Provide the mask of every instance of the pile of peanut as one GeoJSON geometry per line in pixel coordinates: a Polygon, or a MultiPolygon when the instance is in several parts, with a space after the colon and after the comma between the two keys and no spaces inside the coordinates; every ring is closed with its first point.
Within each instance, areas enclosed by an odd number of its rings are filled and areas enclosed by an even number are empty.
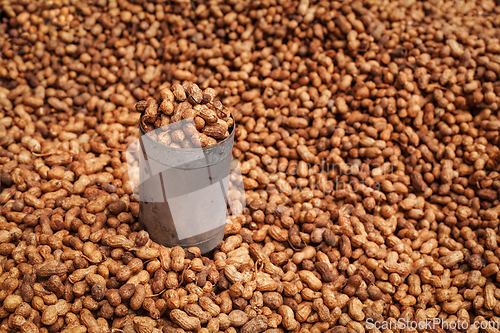
{"type": "MultiPolygon", "coordinates": [[[[500,320],[500,199],[500,84],[500,7],[492,0],[369,0],[324,1],[302,0],[221,1],[57,0],[0,1],[0,332],[218,333],[303,332],[359,333],[442,332],[444,327],[397,329],[397,322],[424,322],[435,318],[448,323],[468,323],[468,329],[452,329],[447,332],[479,333],[481,325],[500,320]],[[193,97],[192,109],[204,107],[204,94],[217,97],[233,116],[235,140],[233,156],[240,161],[247,201],[243,214],[228,218],[225,239],[215,251],[202,255],[198,249],[165,248],[151,241],[138,219],[139,206],[129,180],[125,151],[138,138],[141,113],[133,109],[138,102],[144,109],[142,126],[151,129],[185,114],[175,113],[175,104],[183,105],[181,88],[193,97]]],[[[197,143],[169,138],[180,147],[197,143]]],[[[486,326],[485,332],[498,333],[498,328],[486,326]]],[[[220,130],[214,140],[227,136],[220,130]]],[[[229,121],[227,112],[219,120],[229,121]]]]}
{"type": "Polygon", "coordinates": [[[136,110],[143,113],[141,124],[145,132],[149,134],[159,142],[174,148],[190,148],[211,146],[227,138],[234,123],[229,110],[224,107],[221,102],[215,99],[217,92],[212,88],[207,88],[202,92],[198,85],[188,82],[183,85],[174,84],[169,88],[165,87],[160,90],[159,99],[150,98],[146,101],[141,101],[134,106],[136,110]],[[162,129],[157,132],[158,127],[162,129]]]}

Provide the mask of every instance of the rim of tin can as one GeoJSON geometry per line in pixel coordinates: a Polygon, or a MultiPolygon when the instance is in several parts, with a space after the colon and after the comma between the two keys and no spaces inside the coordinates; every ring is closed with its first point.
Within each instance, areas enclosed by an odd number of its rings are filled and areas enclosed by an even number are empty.
{"type": "MultiPolygon", "coordinates": [[[[201,168],[217,164],[230,154],[231,156],[235,133],[235,124],[230,128],[231,132],[227,138],[213,145],[205,147],[187,148],[176,148],[165,145],[154,139],[145,132],[142,123],[142,114],[138,125],[141,133],[139,140],[148,160],[149,158],[163,165],[176,168],[189,170],[201,168]],[[147,136],[147,139],[142,138],[147,136]]],[[[232,114],[231,117],[234,123],[234,117],[232,114]]]]}
{"type": "Polygon", "coordinates": [[[200,148],[204,150],[212,149],[217,148],[222,146],[234,136],[235,128],[235,123],[234,117],[231,113],[230,116],[233,120],[233,124],[231,128],[228,128],[229,136],[223,140],[213,145],[205,147],[191,148],[177,148],[168,146],[163,144],[146,134],[150,133],[145,131],[142,125],[142,120],[143,114],[141,114],[139,121],[139,127],[141,134],[141,138],[145,136],[156,144],[159,144],[162,148],[169,149],[176,151],[192,152],[199,151],[200,148]]]}

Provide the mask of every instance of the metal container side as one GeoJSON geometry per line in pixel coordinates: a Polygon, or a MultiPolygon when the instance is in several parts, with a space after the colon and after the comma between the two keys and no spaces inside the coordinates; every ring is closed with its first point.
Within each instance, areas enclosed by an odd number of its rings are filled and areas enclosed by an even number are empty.
{"type": "Polygon", "coordinates": [[[231,129],[229,137],[218,143],[208,147],[193,149],[174,148],[162,144],[151,137],[145,132],[140,120],[141,146],[145,158],[144,163],[150,175],[147,179],[141,179],[139,189],[141,199],[140,203],[139,220],[148,231],[152,240],[167,247],[180,246],[185,248],[194,246],[199,247],[202,253],[208,253],[223,240],[227,213],[227,193],[230,171],[231,155],[234,139],[234,125],[231,129]],[[211,225],[217,226],[211,229],[211,225]]]}

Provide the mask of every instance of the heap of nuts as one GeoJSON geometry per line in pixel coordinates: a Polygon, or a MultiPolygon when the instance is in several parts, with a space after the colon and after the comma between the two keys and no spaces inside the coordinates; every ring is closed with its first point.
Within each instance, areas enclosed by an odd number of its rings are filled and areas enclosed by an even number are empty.
{"type": "Polygon", "coordinates": [[[189,82],[183,85],[174,84],[169,88],[165,87],[159,91],[159,99],[150,98],[146,101],[141,101],[136,104],[135,109],[143,114],[141,118],[141,124],[143,129],[162,144],[175,148],[190,148],[211,146],[227,138],[234,123],[229,110],[223,106],[221,102],[215,99],[217,94],[213,88],[207,88],[203,91],[196,84],[189,82]],[[154,131],[160,127],[162,131],[154,131]]]}
{"type": "Polygon", "coordinates": [[[410,326],[400,330],[399,322],[418,324],[417,332],[442,332],[443,325],[467,327],[467,333],[496,332],[500,313],[500,56],[500,7],[492,0],[456,1],[377,0],[201,1],[80,0],[20,1],[1,1],[0,7],[0,333],[108,332],[113,333],[254,333],[380,333],[415,332],[410,326]],[[234,118],[234,157],[240,161],[247,205],[240,216],[229,218],[221,246],[204,256],[197,249],[165,248],[149,240],[138,220],[139,204],[134,198],[126,161],[126,148],[140,136],[140,113],[132,111],[135,104],[159,93],[164,96],[138,104],[144,116],[143,131],[175,147],[198,145],[175,127],[190,121],[189,134],[199,130],[208,145],[222,139],[208,135],[218,121],[226,119],[228,133],[232,126],[228,113],[212,98],[216,95],[234,118]],[[200,104],[219,114],[207,120],[193,112],[200,104]],[[442,325],[423,331],[418,327],[437,318],[442,325]],[[162,120],[175,129],[161,136],[162,120]]]}

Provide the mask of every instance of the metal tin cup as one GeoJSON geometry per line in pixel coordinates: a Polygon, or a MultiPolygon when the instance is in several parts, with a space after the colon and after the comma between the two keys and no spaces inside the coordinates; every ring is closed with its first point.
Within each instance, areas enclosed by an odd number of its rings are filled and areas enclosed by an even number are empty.
{"type": "MultiPolygon", "coordinates": [[[[202,148],[173,148],[159,142],[155,139],[157,135],[165,131],[165,127],[146,133],[139,121],[141,137],[127,149],[127,163],[132,184],[136,189],[135,194],[140,202],[139,221],[145,226],[152,240],[167,247],[179,246],[186,247],[198,246],[203,254],[215,248],[223,240],[227,214],[228,192],[230,185],[231,154],[234,140],[234,126],[230,131],[229,137],[214,145],[202,148]]],[[[174,123],[176,128],[186,124],[174,123]]],[[[180,122],[192,122],[192,119],[185,119],[180,122]]]]}

